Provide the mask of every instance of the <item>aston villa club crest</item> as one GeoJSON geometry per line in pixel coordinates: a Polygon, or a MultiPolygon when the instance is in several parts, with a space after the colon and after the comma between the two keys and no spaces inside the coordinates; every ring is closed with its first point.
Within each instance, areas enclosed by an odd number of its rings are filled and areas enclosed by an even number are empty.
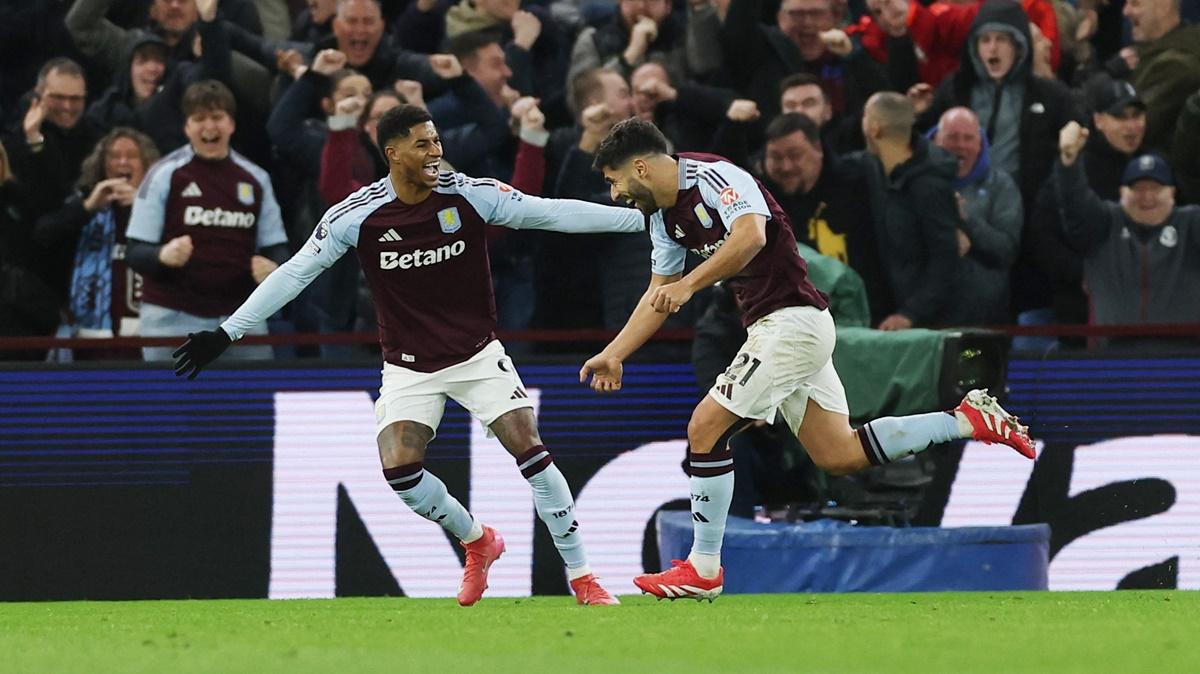
{"type": "Polygon", "coordinates": [[[461,220],[456,206],[438,211],[437,216],[442,233],[451,234],[457,232],[461,227],[461,220]]]}
{"type": "Polygon", "coordinates": [[[240,203],[248,206],[254,204],[254,194],[253,187],[250,183],[244,182],[239,182],[237,186],[237,196],[240,203]]]}
{"type": "Polygon", "coordinates": [[[694,212],[702,226],[705,228],[711,228],[713,225],[713,220],[705,207],[702,203],[698,203],[694,208],[694,212]]]}

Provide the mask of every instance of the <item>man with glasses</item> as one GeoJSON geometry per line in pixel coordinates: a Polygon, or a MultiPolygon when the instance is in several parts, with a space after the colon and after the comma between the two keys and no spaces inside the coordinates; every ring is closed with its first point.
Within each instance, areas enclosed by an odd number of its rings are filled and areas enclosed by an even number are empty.
{"type": "Polygon", "coordinates": [[[34,90],[21,100],[26,106],[21,124],[4,142],[9,151],[13,172],[26,187],[27,204],[31,215],[40,215],[59,208],[79,176],[81,163],[97,142],[99,135],[83,118],[86,105],[87,90],[83,70],[79,64],[67,58],[54,58],[40,69],[34,90]]]}

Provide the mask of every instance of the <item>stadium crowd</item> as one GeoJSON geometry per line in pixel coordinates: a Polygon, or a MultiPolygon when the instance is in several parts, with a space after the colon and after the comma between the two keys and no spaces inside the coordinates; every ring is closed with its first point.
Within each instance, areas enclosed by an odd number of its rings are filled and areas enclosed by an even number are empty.
{"type": "MultiPolygon", "coordinates": [[[[1199,321],[1200,197],[1200,28],[1185,17],[1200,15],[1197,0],[995,0],[958,2],[901,0],[362,0],[36,0],[0,8],[0,336],[180,335],[188,328],[171,309],[172,288],[189,287],[195,313],[223,317],[311,235],[326,209],[386,173],[374,133],[381,114],[404,102],[427,107],[443,139],[446,168],[504,181],[529,194],[611,203],[609,190],[591,156],[615,122],[633,115],[657,123],[677,151],[717,153],[750,170],[779,199],[809,257],[831,258],[861,279],[868,302],[863,322],[881,329],[1021,323],[1178,323],[1199,321]],[[185,232],[143,225],[127,239],[133,201],[157,193],[188,200],[185,232]],[[205,180],[238,182],[228,194],[215,195],[205,180]]],[[[647,287],[650,244],[647,234],[575,235],[498,229],[489,239],[499,329],[620,328],[647,287]]],[[[346,255],[271,325],[273,331],[331,332],[375,329],[359,262],[346,255]]],[[[667,327],[693,327],[706,305],[695,301],[670,318],[667,327]]]]}

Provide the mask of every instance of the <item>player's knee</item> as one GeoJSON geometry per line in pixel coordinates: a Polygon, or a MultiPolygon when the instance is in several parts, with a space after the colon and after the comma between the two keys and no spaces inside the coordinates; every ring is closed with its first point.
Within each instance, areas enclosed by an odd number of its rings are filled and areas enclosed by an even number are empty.
{"type": "Polygon", "coordinates": [[[716,439],[719,433],[714,433],[711,422],[698,415],[693,415],[687,426],[687,435],[691,453],[706,454],[714,451],[716,439]]]}
{"type": "Polygon", "coordinates": [[[423,461],[427,444],[432,438],[432,430],[420,424],[413,422],[397,422],[390,425],[381,432],[378,438],[378,447],[381,464],[386,468],[395,467],[423,461]]]}

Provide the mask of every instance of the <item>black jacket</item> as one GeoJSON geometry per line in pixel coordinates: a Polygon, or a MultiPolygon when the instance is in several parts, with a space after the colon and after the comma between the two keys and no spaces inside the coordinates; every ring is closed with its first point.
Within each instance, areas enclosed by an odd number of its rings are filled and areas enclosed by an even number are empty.
{"type": "MultiPolygon", "coordinates": [[[[811,62],[804,61],[795,43],[775,26],[761,24],[762,0],[732,0],[721,33],[721,47],[728,73],[744,95],[758,103],[764,124],[779,113],[779,82],[788,75],[799,72],[810,72],[832,88],[841,88],[841,97],[833,90],[835,119],[831,124],[852,126],[859,118],[867,100],[872,94],[888,87],[884,71],[863,49],[857,49],[845,58],[825,54],[824,58],[811,62]]],[[[856,142],[846,136],[861,138],[861,134],[838,128],[839,147],[861,147],[861,140],[856,142]]]]}
{"type": "Polygon", "coordinates": [[[217,79],[232,88],[232,55],[226,23],[216,21],[208,23],[197,22],[196,27],[203,44],[202,57],[200,61],[182,60],[171,57],[158,90],[139,104],[135,99],[130,78],[130,67],[134,53],[139,47],[149,44],[158,44],[166,48],[166,43],[154,33],[142,32],[128,43],[125,66],[114,74],[113,83],[87,110],[87,117],[95,128],[104,133],[118,126],[129,126],[143,131],[152,138],[161,153],[165,155],[187,142],[183,129],[185,119],[180,106],[183,93],[190,84],[206,79],[217,79]]]}
{"type": "Polygon", "coordinates": [[[796,240],[826,255],[849,265],[862,277],[868,293],[872,324],[878,324],[895,305],[888,277],[880,261],[872,217],[871,200],[863,198],[869,189],[865,179],[864,160],[839,157],[826,145],[820,177],[807,193],[786,194],[766,173],[761,158],[753,162],[756,174],[787,214],[792,223],[796,240]]]}
{"type": "MultiPolygon", "coordinates": [[[[26,213],[35,218],[59,207],[72,191],[80,173],[82,162],[93,149],[101,134],[84,115],[72,129],[63,129],[47,120],[40,125],[45,145],[37,152],[27,145],[20,121],[3,140],[9,156],[12,171],[24,186],[26,213]]],[[[22,120],[32,101],[33,93],[29,92],[20,102],[18,119],[22,120]]]]}
{"type": "MultiPolygon", "coordinates": [[[[1063,231],[1061,208],[1053,180],[1048,180],[1038,195],[1035,208],[1030,220],[1028,232],[1037,267],[1043,278],[1050,281],[1050,304],[1059,322],[1081,324],[1088,322],[1088,301],[1083,289],[1083,251],[1077,249],[1069,243],[1063,231]]],[[[1113,148],[1099,131],[1093,130],[1083,151],[1081,161],[1090,187],[1104,201],[1117,201],[1123,172],[1131,157],[1113,148]]]]}
{"type": "Polygon", "coordinates": [[[912,140],[913,156],[885,177],[880,161],[867,154],[850,155],[849,160],[859,162],[868,191],[877,252],[894,298],[892,306],[876,307],[877,297],[871,297],[872,311],[884,316],[898,312],[919,325],[938,325],[953,294],[953,284],[958,262],[956,230],[962,225],[951,184],[957,173],[957,160],[940,148],[932,145],[923,137],[914,133],[912,140]]]}
{"type": "MultiPolygon", "coordinates": [[[[11,181],[0,186],[0,336],[51,335],[60,320],[58,310],[62,297],[50,287],[41,274],[44,270],[41,266],[42,260],[31,237],[31,220],[22,210],[23,186],[11,181]]],[[[0,351],[0,360],[41,359],[45,352],[0,351]]]]}

